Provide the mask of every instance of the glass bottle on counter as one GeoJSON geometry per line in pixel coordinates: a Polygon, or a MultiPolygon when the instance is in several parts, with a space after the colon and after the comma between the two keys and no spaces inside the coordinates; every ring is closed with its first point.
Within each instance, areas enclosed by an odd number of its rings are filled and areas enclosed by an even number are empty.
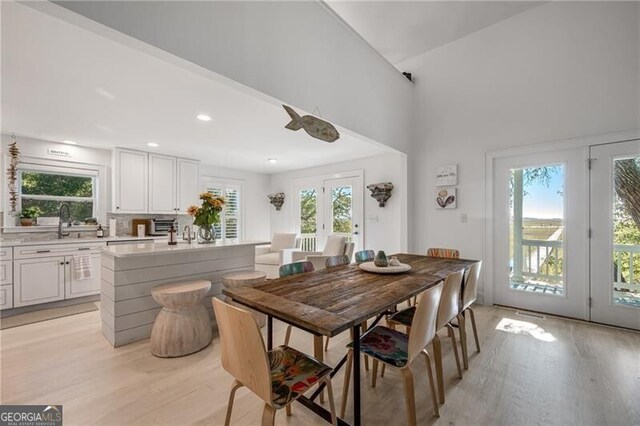
{"type": "Polygon", "coordinates": [[[99,224],[97,229],[96,232],[96,237],[99,238],[103,238],[104,236],[104,230],[100,224],[99,224]]]}
{"type": "Polygon", "coordinates": [[[171,245],[177,245],[177,231],[174,226],[173,223],[168,233],[169,241],[168,239],[168,244],[171,245]]]}

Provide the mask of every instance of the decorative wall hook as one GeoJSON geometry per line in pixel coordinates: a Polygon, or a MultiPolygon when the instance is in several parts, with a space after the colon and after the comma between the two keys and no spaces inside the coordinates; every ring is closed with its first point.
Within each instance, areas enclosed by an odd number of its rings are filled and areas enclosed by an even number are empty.
{"type": "Polygon", "coordinates": [[[371,184],[366,187],[371,191],[371,197],[377,200],[379,204],[379,207],[385,207],[386,201],[391,197],[391,193],[394,187],[391,182],[385,182],[381,183],[371,184]]]}
{"type": "Polygon", "coordinates": [[[280,211],[283,204],[284,203],[285,195],[283,192],[277,192],[279,193],[275,193],[267,195],[269,199],[271,204],[275,206],[277,211],[280,211]]]}
{"type": "Polygon", "coordinates": [[[7,179],[9,198],[10,213],[15,213],[18,202],[18,194],[16,182],[17,180],[17,166],[19,162],[20,151],[17,145],[15,133],[11,135],[12,142],[8,144],[9,158],[10,158],[7,173],[7,179]]]}

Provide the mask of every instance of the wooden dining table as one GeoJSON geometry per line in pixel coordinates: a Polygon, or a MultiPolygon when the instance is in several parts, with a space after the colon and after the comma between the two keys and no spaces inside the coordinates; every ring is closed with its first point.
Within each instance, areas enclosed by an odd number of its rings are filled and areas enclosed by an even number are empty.
{"type": "MultiPolygon", "coordinates": [[[[450,273],[468,269],[476,260],[438,258],[411,254],[396,254],[400,262],[412,266],[410,271],[398,274],[382,274],[367,272],[353,264],[270,280],[263,284],[224,289],[223,293],[237,302],[267,315],[267,350],[273,349],[273,317],[284,322],[313,334],[315,357],[322,362],[324,357],[322,342],[323,336],[333,337],[348,329],[352,329],[354,353],[360,353],[360,324],[374,317],[374,325],[399,304],[439,283],[450,273]]],[[[354,425],[360,426],[361,419],[360,356],[353,356],[353,377],[354,425]]],[[[296,400],[329,422],[332,416],[324,407],[316,403],[315,399],[322,394],[323,385],[309,397],[303,396],[296,400]]],[[[346,356],[335,366],[332,375],[336,374],[346,360],[346,356]]],[[[348,425],[343,419],[338,419],[339,425],[348,425]]]]}

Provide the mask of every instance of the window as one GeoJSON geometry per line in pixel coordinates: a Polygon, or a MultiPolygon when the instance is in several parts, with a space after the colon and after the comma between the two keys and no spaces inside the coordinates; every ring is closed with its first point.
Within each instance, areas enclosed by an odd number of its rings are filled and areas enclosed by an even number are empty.
{"type": "Polygon", "coordinates": [[[63,202],[69,205],[72,220],[77,220],[83,222],[88,218],[96,216],[96,181],[97,175],[96,171],[56,167],[46,167],[34,165],[24,164],[18,174],[19,202],[21,210],[31,207],[37,207],[40,211],[39,216],[47,217],[58,216],[60,206],[63,202]]]}
{"type": "Polygon", "coordinates": [[[241,185],[235,184],[229,184],[207,183],[207,191],[219,196],[220,194],[226,198],[226,203],[221,215],[221,228],[216,230],[216,238],[220,238],[224,240],[236,240],[242,238],[241,217],[242,208],[241,203],[241,185]]]}

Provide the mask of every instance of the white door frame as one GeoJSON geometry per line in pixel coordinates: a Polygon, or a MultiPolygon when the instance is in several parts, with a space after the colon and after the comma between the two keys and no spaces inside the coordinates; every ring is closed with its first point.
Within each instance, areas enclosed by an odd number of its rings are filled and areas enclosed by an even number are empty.
{"type": "MultiPolygon", "coordinates": [[[[484,243],[482,277],[482,284],[479,288],[480,300],[485,304],[490,305],[494,304],[494,288],[495,284],[493,266],[493,203],[494,199],[493,188],[494,184],[493,175],[494,164],[497,158],[512,156],[538,153],[564,149],[581,147],[585,149],[585,163],[588,159],[588,147],[592,145],[627,141],[640,139],[640,129],[632,130],[601,135],[544,142],[531,144],[518,147],[488,151],[485,155],[485,192],[484,203],[485,219],[483,239],[484,243]]],[[[589,265],[589,251],[584,259],[585,265],[589,265]]],[[[588,187],[588,170],[586,170],[584,182],[588,187]]]]}

